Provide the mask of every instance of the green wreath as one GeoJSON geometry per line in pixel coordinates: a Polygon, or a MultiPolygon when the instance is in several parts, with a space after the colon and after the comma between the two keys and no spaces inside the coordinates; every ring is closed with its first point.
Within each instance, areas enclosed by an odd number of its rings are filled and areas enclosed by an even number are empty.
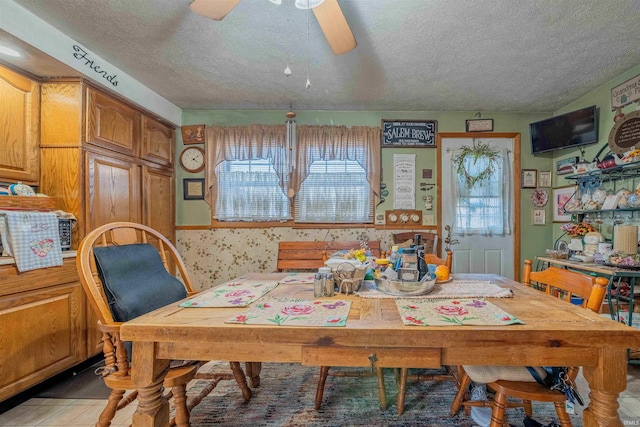
{"type": "Polygon", "coordinates": [[[458,154],[454,157],[453,161],[457,174],[463,177],[466,183],[469,188],[473,187],[476,183],[489,178],[497,168],[499,159],[499,152],[488,145],[481,142],[474,144],[472,147],[468,146],[461,147],[458,154]],[[469,156],[472,159],[474,164],[481,158],[486,158],[488,162],[486,168],[477,175],[470,175],[465,166],[465,162],[469,156]]]}

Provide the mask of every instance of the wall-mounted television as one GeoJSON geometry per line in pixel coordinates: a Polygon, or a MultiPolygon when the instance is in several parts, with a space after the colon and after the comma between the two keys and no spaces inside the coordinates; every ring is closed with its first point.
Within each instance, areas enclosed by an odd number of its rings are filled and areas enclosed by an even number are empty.
{"type": "Polygon", "coordinates": [[[531,146],[531,151],[533,155],[551,151],[591,144],[598,142],[598,119],[596,105],[578,110],[533,123],[530,124],[531,146]]]}

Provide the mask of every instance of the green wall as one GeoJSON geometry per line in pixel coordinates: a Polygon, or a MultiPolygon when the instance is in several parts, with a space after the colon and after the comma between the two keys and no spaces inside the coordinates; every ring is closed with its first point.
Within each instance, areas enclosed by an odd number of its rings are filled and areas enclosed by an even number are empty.
{"type": "MultiPolygon", "coordinates": [[[[581,155],[578,149],[547,153],[533,157],[530,153],[529,123],[594,104],[600,109],[600,120],[599,143],[585,147],[586,157],[590,161],[607,140],[609,132],[613,125],[613,113],[610,107],[610,92],[611,88],[640,73],[640,64],[622,75],[555,112],[526,113],[482,112],[482,118],[492,118],[494,122],[494,132],[516,132],[521,134],[521,169],[552,170],[553,187],[568,185],[572,183],[555,174],[556,162],[560,159],[581,155]]],[[[465,120],[473,118],[476,112],[430,111],[297,111],[297,125],[314,124],[322,125],[371,126],[380,126],[382,119],[438,120],[438,132],[465,132],[465,120]]],[[[521,222],[515,229],[521,233],[521,251],[522,259],[528,258],[532,259],[552,247],[554,240],[560,236],[559,225],[552,223],[551,200],[546,207],[546,226],[532,226],[531,214],[534,207],[530,199],[531,189],[522,189],[520,202],[521,222]]],[[[226,126],[256,124],[279,124],[285,121],[285,111],[275,110],[230,111],[224,110],[208,111],[194,110],[184,110],[182,119],[183,125],[202,124],[213,126],[226,126]]],[[[203,201],[182,201],[182,179],[200,177],[205,174],[189,174],[177,167],[177,225],[198,225],[207,226],[210,222],[210,206],[203,201]]],[[[436,150],[428,148],[416,149],[386,149],[382,151],[383,182],[387,180],[386,171],[392,171],[392,154],[396,152],[415,152],[417,156],[417,172],[424,168],[434,169],[434,179],[422,180],[417,177],[417,181],[435,182],[436,150]]],[[[378,213],[392,208],[392,195],[376,209],[378,213]]],[[[184,148],[178,134],[177,156],[184,148]]],[[[416,208],[422,207],[422,200],[416,200],[416,208]]],[[[627,106],[624,111],[632,111],[636,106],[627,106]]],[[[417,199],[425,193],[417,191],[417,199]]],[[[435,190],[429,194],[436,194],[435,190]]]]}
{"type": "MultiPolygon", "coordinates": [[[[596,105],[599,109],[599,140],[597,144],[590,145],[585,147],[585,160],[592,161],[600,149],[608,145],[608,140],[609,134],[614,125],[613,117],[615,112],[611,110],[611,89],[616,86],[640,74],[640,64],[632,69],[564,107],[556,113],[560,114],[592,105],[596,105]]],[[[578,149],[555,152],[554,165],[559,160],[582,155],[578,149]]],[[[554,187],[570,185],[575,184],[575,181],[566,180],[562,175],[558,176],[554,174],[554,187]]],[[[601,231],[604,236],[610,240],[613,228],[611,222],[605,221],[601,227],[601,231]]],[[[554,224],[553,229],[553,235],[554,241],[563,234],[559,227],[562,224],[554,224]]],[[[638,108],[638,104],[634,103],[623,108],[623,113],[628,113],[638,108]]],[[[600,161],[609,150],[606,147],[600,157],[600,161]]]]}

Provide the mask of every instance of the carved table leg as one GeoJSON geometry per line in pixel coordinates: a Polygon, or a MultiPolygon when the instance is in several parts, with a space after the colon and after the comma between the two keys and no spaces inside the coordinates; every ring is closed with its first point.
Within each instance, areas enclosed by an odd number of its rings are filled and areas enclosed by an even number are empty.
{"type": "Polygon", "coordinates": [[[597,366],[583,367],[583,373],[590,386],[590,403],[583,413],[584,427],[596,427],[605,426],[610,427],[623,426],[618,414],[618,404],[617,400],[620,392],[624,391],[626,387],[627,361],[626,356],[626,350],[622,348],[601,348],[599,361],[597,366]]]}
{"type": "Polygon", "coordinates": [[[169,425],[169,404],[163,395],[163,382],[169,366],[169,360],[155,360],[155,343],[145,342],[133,342],[132,379],[139,392],[137,409],[132,418],[132,423],[134,427],[163,427],[169,425]]]}

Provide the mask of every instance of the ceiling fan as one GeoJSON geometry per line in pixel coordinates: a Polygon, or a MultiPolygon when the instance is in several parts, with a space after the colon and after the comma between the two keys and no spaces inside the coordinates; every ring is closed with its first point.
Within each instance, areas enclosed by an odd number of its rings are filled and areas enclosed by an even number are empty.
{"type": "MultiPolygon", "coordinates": [[[[321,28],[334,54],[339,55],[352,50],[358,45],[340,7],[337,0],[321,0],[317,6],[311,6],[321,28]]],[[[240,0],[195,0],[189,5],[193,11],[210,19],[220,21],[238,4],[240,0]]],[[[306,8],[307,0],[296,0],[296,4],[301,3],[306,8]]],[[[318,0],[310,0],[311,5],[318,2],[318,0]]],[[[279,3],[278,1],[270,0],[275,3],[279,3]]]]}

